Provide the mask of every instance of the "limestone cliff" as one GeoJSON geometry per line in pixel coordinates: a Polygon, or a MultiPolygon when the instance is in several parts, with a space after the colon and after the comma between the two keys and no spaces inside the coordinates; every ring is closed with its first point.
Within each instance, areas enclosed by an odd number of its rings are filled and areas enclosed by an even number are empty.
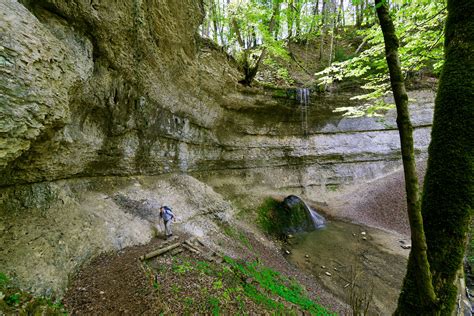
{"type": "MultiPolygon", "coordinates": [[[[42,293],[63,291],[69,274],[80,264],[102,251],[145,242],[151,238],[156,206],[163,203],[174,204],[183,219],[181,228],[203,236],[216,227],[204,219],[223,220],[234,208],[217,192],[235,201],[268,194],[299,193],[321,202],[339,187],[386,174],[400,166],[398,136],[392,111],[385,119],[367,118],[349,119],[333,113],[334,108],[350,102],[347,95],[319,96],[312,94],[310,103],[306,108],[301,106],[293,91],[263,90],[242,87],[237,84],[239,74],[231,59],[196,34],[203,12],[202,1],[186,0],[103,0],[33,0],[29,1],[1,0],[0,6],[0,191],[0,270],[16,276],[17,283],[42,293]]],[[[428,145],[432,111],[432,92],[420,92],[412,96],[417,101],[412,104],[416,128],[417,150],[422,158],[428,145]]]]}
{"type": "Polygon", "coordinates": [[[217,98],[209,96],[219,96],[235,78],[224,57],[219,63],[204,62],[217,56],[200,48],[195,33],[201,19],[201,9],[199,1],[176,2],[172,1],[154,1],[150,3],[138,1],[89,2],[85,1],[32,1],[24,6],[14,1],[2,1],[2,34],[9,34],[3,38],[3,71],[1,91],[4,102],[2,123],[1,174],[0,186],[80,176],[145,174],[156,174],[185,169],[187,156],[199,151],[198,156],[203,156],[203,148],[216,148],[216,138],[211,131],[223,114],[217,98]]]}

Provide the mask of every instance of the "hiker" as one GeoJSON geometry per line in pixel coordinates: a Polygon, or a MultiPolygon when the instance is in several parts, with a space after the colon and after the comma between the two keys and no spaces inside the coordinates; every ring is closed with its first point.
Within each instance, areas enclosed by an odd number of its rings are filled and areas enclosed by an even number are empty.
{"type": "Polygon", "coordinates": [[[171,225],[171,220],[175,218],[173,213],[171,209],[167,206],[161,206],[160,209],[160,216],[163,220],[165,228],[165,232],[166,238],[172,236],[171,225]]]}

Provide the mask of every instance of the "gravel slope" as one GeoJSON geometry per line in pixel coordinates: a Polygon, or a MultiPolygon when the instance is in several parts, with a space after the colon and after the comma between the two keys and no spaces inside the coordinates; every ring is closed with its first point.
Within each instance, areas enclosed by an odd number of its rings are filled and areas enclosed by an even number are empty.
{"type": "MultiPolygon", "coordinates": [[[[410,234],[410,230],[406,210],[406,199],[404,177],[403,170],[401,169],[388,175],[357,186],[338,198],[328,202],[328,207],[330,215],[348,219],[353,222],[388,230],[394,231],[407,236],[410,234]]],[[[417,169],[418,173],[420,180],[420,191],[422,188],[422,179],[426,171],[426,162],[417,162],[417,169]]]]}

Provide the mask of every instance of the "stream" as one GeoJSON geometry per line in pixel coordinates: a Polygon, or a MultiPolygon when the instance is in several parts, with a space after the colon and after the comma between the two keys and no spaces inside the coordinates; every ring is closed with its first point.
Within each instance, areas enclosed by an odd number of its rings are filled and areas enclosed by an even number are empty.
{"type": "Polygon", "coordinates": [[[287,259],[301,269],[308,271],[315,276],[324,287],[350,305],[358,299],[363,307],[369,301],[370,314],[392,314],[396,307],[399,292],[405,272],[409,250],[400,247],[408,242],[403,236],[375,229],[341,221],[328,221],[325,228],[298,234],[289,239],[288,245],[290,252],[287,259]]]}

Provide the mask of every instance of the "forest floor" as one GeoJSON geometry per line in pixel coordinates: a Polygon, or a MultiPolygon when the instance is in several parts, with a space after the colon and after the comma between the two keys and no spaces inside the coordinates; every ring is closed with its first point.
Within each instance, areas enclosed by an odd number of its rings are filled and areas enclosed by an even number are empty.
{"type": "Polygon", "coordinates": [[[101,255],[86,266],[75,276],[63,300],[64,307],[71,315],[86,314],[208,314],[291,314],[318,313],[322,315],[328,315],[334,312],[342,314],[348,309],[340,301],[322,289],[313,276],[301,271],[287,261],[281,253],[277,253],[260,242],[252,234],[248,234],[241,253],[243,261],[215,255],[212,260],[209,255],[213,251],[202,245],[197,246],[199,253],[179,248],[142,262],[139,257],[155,249],[187,240],[190,236],[180,234],[169,240],[156,238],[146,245],[127,248],[121,251],[101,255]]]}

